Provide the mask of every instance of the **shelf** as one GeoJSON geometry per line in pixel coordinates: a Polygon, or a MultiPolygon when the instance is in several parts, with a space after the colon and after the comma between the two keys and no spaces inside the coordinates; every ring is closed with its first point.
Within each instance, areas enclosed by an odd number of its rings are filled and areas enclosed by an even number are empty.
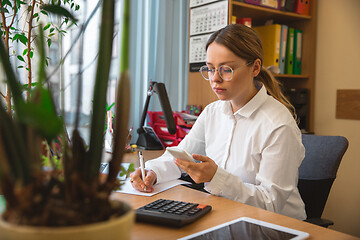
{"type": "Polygon", "coordinates": [[[273,74],[275,78],[280,78],[295,79],[307,79],[310,77],[307,75],[302,75],[286,74],[273,74]]]}
{"type": "Polygon", "coordinates": [[[270,19],[274,19],[274,21],[278,23],[292,21],[296,21],[311,20],[311,16],[306,15],[302,15],[297,13],[282,11],[274,9],[264,7],[240,2],[233,1],[232,4],[233,10],[233,14],[236,14],[236,16],[249,17],[251,17],[253,20],[263,22],[270,19]]]}

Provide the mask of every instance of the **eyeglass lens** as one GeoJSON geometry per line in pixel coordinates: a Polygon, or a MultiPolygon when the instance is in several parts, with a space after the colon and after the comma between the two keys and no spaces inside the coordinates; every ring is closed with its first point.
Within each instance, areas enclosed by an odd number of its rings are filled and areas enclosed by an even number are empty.
{"type": "Polygon", "coordinates": [[[211,80],[214,76],[216,71],[218,71],[220,76],[223,80],[228,81],[232,79],[233,75],[233,71],[231,67],[225,66],[220,66],[219,69],[210,68],[207,66],[203,66],[200,70],[203,77],[207,80],[211,80]]]}

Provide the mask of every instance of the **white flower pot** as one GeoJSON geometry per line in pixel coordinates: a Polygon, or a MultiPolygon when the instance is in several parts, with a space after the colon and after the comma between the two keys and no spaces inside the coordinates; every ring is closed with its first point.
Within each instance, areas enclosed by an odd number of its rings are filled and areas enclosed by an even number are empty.
{"type": "Polygon", "coordinates": [[[100,240],[131,239],[132,226],[134,225],[135,213],[129,205],[123,204],[127,212],[123,215],[117,218],[102,222],[83,225],[64,227],[49,227],[27,226],[22,226],[11,224],[5,221],[0,216],[0,240],[73,240],[100,240]]]}

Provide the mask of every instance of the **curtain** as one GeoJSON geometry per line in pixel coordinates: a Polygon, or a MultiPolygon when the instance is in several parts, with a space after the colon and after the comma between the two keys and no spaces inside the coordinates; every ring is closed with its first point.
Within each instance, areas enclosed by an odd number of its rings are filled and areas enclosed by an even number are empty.
{"type": "MultiPolygon", "coordinates": [[[[188,73],[188,1],[180,0],[138,0],[131,2],[130,66],[131,88],[131,104],[130,121],[129,125],[134,128],[134,132],[132,142],[135,142],[137,138],[136,129],[140,127],[140,120],[147,95],[150,80],[164,83],[166,88],[173,111],[179,111],[184,110],[187,103],[188,73]]],[[[157,94],[153,94],[150,101],[149,110],[154,111],[162,111],[157,94]]]]}

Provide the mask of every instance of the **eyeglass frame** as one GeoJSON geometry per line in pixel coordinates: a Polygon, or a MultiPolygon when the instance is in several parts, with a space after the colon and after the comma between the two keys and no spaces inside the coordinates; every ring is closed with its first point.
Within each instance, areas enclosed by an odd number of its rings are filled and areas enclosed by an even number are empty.
{"type": "Polygon", "coordinates": [[[241,66],[234,69],[231,67],[227,65],[222,65],[218,67],[220,68],[215,68],[212,70],[214,73],[213,77],[208,79],[205,78],[203,74],[202,69],[206,67],[209,68],[207,65],[204,65],[200,67],[199,71],[204,79],[208,81],[212,81],[212,80],[215,75],[215,71],[217,71],[219,74],[220,78],[224,81],[231,81],[233,78],[234,72],[237,70],[246,66],[248,66],[252,64],[252,62],[250,62],[246,63],[247,64],[241,66]],[[231,73],[232,75],[230,79],[227,79],[229,80],[223,78],[219,71],[219,69],[222,67],[227,67],[231,69],[231,73]]]}

